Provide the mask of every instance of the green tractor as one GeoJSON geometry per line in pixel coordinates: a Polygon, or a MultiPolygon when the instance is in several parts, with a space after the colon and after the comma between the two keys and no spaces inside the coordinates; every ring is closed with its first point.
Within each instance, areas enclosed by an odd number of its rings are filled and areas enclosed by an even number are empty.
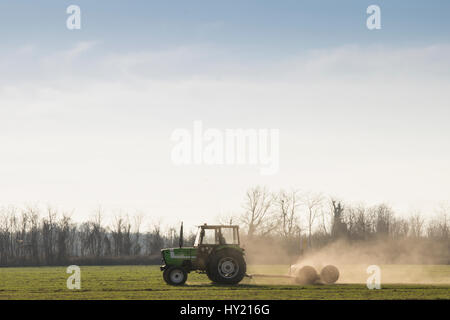
{"type": "Polygon", "coordinates": [[[182,285],[186,282],[188,273],[195,271],[206,274],[211,281],[215,283],[228,284],[236,284],[240,282],[246,274],[246,263],[244,257],[244,249],[240,248],[239,231],[239,227],[235,225],[205,225],[199,226],[195,242],[193,247],[183,247],[183,226],[181,226],[180,235],[180,244],[178,248],[161,249],[163,264],[160,269],[163,273],[163,277],[167,284],[177,286],[182,285]]]}

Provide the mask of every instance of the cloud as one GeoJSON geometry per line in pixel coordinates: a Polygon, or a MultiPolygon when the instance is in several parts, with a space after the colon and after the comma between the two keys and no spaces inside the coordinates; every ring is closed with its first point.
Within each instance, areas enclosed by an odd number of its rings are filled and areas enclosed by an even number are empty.
{"type": "Polygon", "coordinates": [[[96,42],[94,41],[85,41],[83,42],[79,42],[73,47],[66,51],[62,51],[62,56],[65,58],[72,59],[78,57],[82,54],[87,52],[93,48],[96,44],[96,42]]]}
{"type": "Polygon", "coordinates": [[[313,80],[322,82],[339,81],[381,80],[386,81],[405,81],[425,79],[450,79],[450,44],[412,47],[362,46],[351,45],[317,50],[306,50],[294,55],[281,55],[276,58],[264,59],[253,59],[250,55],[222,48],[209,46],[184,46],[158,50],[149,50],[137,52],[108,52],[95,41],[77,43],[71,48],[54,52],[39,52],[39,48],[18,49],[23,52],[34,52],[31,56],[18,57],[14,55],[0,54],[1,60],[9,62],[0,64],[0,73],[5,76],[0,79],[0,85],[32,83],[38,85],[60,83],[86,83],[111,82],[136,83],[148,81],[190,81],[194,79],[203,79],[207,81],[247,81],[253,83],[271,82],[276,83],[309,83],[313,80]]]}
{"type": "Polygon", "coordinates": [[[366,47],[356,46],[345,46],[332,49],[313,50],[308,53],[307,57],[295,58],[293,62],[299,69],[309,74],[328,75],[333,75],[343,77],[354,75],[376,76],[387,74],[392,77],[398,78],[402,76],[419,75],[431,76],[441,75],[450,76],[450,45],[446,44],[421,47],[401,48],[378,46],[370,46],[366,47]]]}
{"type": "MultiPolygon", "coordinates": [[[[184,116],[191,110],[193,114],[213,116],[214,112],[207,110],[218,110],[224,119],[232,118],[231,111],[239,110],[244,116],[251,116],[257,110],[267,110],[267,118],[271,120],[274,107],[290,112],[297,108],[299,115],[310,117],[316,113],[302,114],[303,110],[314,108],[325,113],[324,118],[343,118],[347,111],[362,118],[369,115],[376,120],[380,113],[391,112],[393,117],[413,109],[409,106],[425,104],[432,99],[433,103],[432,109],[442,116],[445,112],[444,107],[450,81],[450,45],[444,44],[422,47],[402,48],[375,46],[349,46],[301,52],[297,55],[280,57],[275,61],[253,61],[239,60],[237,56],[214,47],[198,46],[187,46],[170,49],[124,53],[106,53],[94,42],[82,42],[68,49],[45,55],[37,55],[37,48],[30,59],[24,59],[16,71],[7,66],[0,67],[0,73],[6,75],[0,79],[0,105],[16,113],[65,112],[72,110],[109,110],[115,112],[127,106],[130,110],[155,110],[159,108],[167,108],[184,116]]],[[[166,111],[161,109],[160,114],[165,116],[166,111]]]]}
{"type": "Polygon", "coordinates": [[[45,68],[51,72],[58,72],[61,68],[72,71],[72,67],[81,63],[85,63],[90,57],[84,55],[89,52],[93,50],[97,43],[94,41],[82,41],[84,42],[79,42],[70,48],[49,53],[45,54],[38,58],[38,67],[40,66],[45,68]]]}
{"type": "Polygon", "coordinates": [[[79,43],[68,49],[45,54],[39,46],[20,57],[15,54],[0,53],[0,60],[9,62],[0,66],[0,142],[2,146],[0,154],[4,180],[0,186],[6,198],[56,201],[62,199],[72,207],[79,207],[86,203],[113,203],[118,199],[124,203],[149,203],[165,216],[189,207],[193,216],[202,202],[206,216],[223,200],[224,209],[234,210],[235,202],[229,207],[224,199],[240,199],[240,192],[256,182],[286,187],[295,186],[336,194],[350,200],[367,200],[428,203],[444,198],[450,180],[448,148],[444,148],[450,137],[448,126],[450,93],[449,86],[449,44],[413,48],[347,46],[301,52],[294,56],[280,56],[276,59],[256,60],[215,47],[197,46],[124,53],[109,53],[97,43],[79,43]],[[270,180],[258,180],[257,169],[185,168],[175,172],[170,163],[170,133],[176,128],[190,128],[193,119],[201,119],[208,128],[280,128],[280,174],[270,180]],[[174,207],[167,207],[169,193],[180,195],[174,207]],[[74,184],[82,191],[74,203],[71,189],[74,184]],[[196,196],[207,194],[215,189],[208,201],[197,201],[196,196]],[[203,184],[192,184],[205,176],[216,177],[203,184]],[[51,182],[62,181],[60,186],[51,182]]]}

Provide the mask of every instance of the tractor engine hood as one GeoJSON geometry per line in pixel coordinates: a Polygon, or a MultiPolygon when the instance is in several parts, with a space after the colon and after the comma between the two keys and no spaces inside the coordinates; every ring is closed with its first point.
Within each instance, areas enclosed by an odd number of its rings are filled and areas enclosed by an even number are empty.
{"type": "Polygon", "coordinates": [[[192,247],[186,247],[182,248],[174,248],[162,249],[161,252],[165,264],[169,265],[180,266],[183,262],[187,260],[191,261],[195,259],[196,259],[197,249],[192,247]]]}

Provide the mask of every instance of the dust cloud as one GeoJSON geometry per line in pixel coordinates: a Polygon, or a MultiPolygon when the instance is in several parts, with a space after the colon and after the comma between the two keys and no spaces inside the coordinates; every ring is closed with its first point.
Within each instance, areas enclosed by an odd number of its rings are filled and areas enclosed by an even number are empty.
{"type": "Polygon", "coordinates": [[[343,240],[337,241],[318,249],[312,249],[299,256],[291,254],[277,244],[269,241],[247,244],[247,263],[261,265],[270,264],[287,265],[285,275],[289,274],[290,268],[297,269],[307,265],[314,267],[318,273],[327,265],[335,265],[339,270],[340,276],[337,283],[365,283],[370,275],[367,271],[368,266],[373,265],[379,266],[381,271],[381,283],[386,284],[450,284],[450,270],[447,266],[450,262],[450,254],[448,244],[444,243],[417,241],[413,239],[397,240],[385,239],[353,243],[343,240]]]}

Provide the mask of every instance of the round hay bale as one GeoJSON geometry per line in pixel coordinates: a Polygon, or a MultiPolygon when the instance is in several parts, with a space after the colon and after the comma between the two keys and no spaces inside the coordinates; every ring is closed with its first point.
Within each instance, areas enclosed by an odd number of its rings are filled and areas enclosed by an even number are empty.
{"type": "Polygon", "coordinates": [[[339,276],[339,271],[336,266],[331,265],[327,265],[321,270],[320,277],[323,282],[327,284],[332,284],[336,282],[338,280],[339,276]]]}
{"type": "Polygon", "coordinates": [[[295,279],[296,283],[303,285],[313,284],[317,281],[319,277],[316,270],[313,267],[309,266],[305,266],[298,270],[295,275],[295,279]]]}

